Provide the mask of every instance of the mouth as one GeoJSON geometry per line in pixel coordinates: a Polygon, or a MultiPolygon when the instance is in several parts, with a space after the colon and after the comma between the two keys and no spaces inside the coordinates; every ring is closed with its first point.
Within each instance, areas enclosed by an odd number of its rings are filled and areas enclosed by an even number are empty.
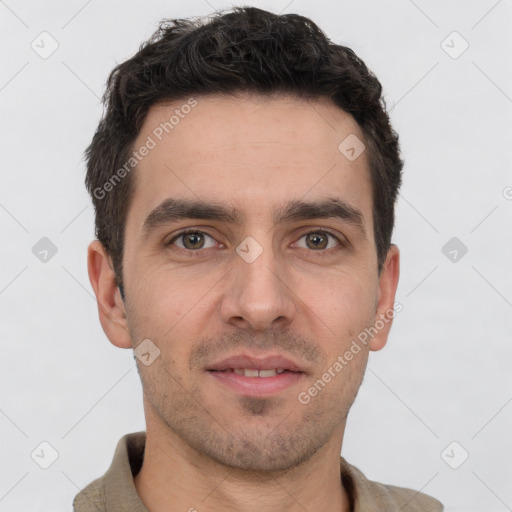
{"type": "Polygon", "coordinates": [[[269,355],[265,357],[256,357],[245,354],[239,354],[225,359],[213,365],[207,369],[207,374],[211,376],[215,382],[223,387],[243,396],[267,396],[279,393],[303,380],[306,376],[307,372],[291,359],[276,355],[269,355]]]}
{"type": "Polygon", "coordinates": [[[291,370],[281,369],[270,369],[236,368],[221,370],[211,370],[209,371],[228,373],[234,373],[234,374],[252,378],[256,377],[265,378],[273,377],[277,375],[280,375],[286,372],[291,372],[291,370]]]}
{"type": "MultiPolygon", "coordinates": [[[[245,353],[241,353],[230,356],[219,361],[207,367],[208,371],[229,371],[248,376],[254,377],[258,376],[265,377],[267,372],[274,372],[277,374],[283,373],[287,371],[292,372],[303,372],[307,371],[290,358],[277,354],[270,354],[263,356],[258,356],[245,353]]],[[[268,374],[268,376],[273,376],[273,374],[268,374]]]]}

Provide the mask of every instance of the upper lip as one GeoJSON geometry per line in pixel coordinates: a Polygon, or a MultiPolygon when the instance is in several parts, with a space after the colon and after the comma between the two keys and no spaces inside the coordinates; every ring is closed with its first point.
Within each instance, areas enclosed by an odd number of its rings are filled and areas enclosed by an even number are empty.
{"type": "Polygon", "coordinates": [[[221,360],[208,367],[207,370],[214,370],[219,371],[231,369],[258,369],[262,370],[281,369],[297,372],[304,372],[304,370],[295,362],[285,357],[278,355],[269,355],[262,357],[251,356],[244,354],[237,354],[221,360]]]}

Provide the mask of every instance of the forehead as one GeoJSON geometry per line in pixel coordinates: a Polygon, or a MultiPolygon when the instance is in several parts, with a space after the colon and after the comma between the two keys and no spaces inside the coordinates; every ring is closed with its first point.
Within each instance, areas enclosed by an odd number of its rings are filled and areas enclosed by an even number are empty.
{"type": "Polygon", "coordinates": [[[144,146],[152,147],[139,162],[133,174],[134,193],[128,217],[138,219],[139,226],[142,216],[169,197],[213,200],[247,211],[249,216],[264,217],[286,200],[314,200],[326,197],[338,197],[363,212],[366,222],[371,222],[371,187],[366,150],[357,159],[347,158],[346,141],[359,152],[365,139],[354,118],[326,99],[310,101],[284,95],[272,97],[248,95],[226,96],[214,95],[189,98],[151,107],[134,145],[135,150],[144,146]]]}

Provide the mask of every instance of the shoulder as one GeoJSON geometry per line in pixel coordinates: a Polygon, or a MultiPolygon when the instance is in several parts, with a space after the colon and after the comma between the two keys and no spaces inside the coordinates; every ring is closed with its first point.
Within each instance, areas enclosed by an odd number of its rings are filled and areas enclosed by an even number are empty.
{"type": "Polygon", "coordinates": [[[96,512],[107,509],[107,507],[117,506],[116,510],[128,510],[127,504],[137,505],[137,510],[145,510],[136,491],[133,480],[133,475],[139,471],[142,464],[144,453],[146,435],[143,431],[124,435],[118,442],[111,464],[105,474],[91,482],[76,495],[73,501],[74,512],[96,512]]]}
{"type": "Polygon", "coordinates": [[[443,504],[438,500],[424,493],[411,489],[391,485],[387,485],[367,479],[363,473],[357,468],[349,464],[341,457],[342,477],[344,481],[351,489],[354,502],[354,510],[358,512],[368,510],[411,512],[442,512],[444,509],[443,504]]]}
{"type": "Polygon", "coordinates": [[[82,489],[75,497],[73,501],[73,512],[96,512],[99,510],[105,510],[106,505],[104,476],[101,476],[82,489]]]}
{"type": "Polygon", "coordinates": [[[382,488],[382,492],[390,502],[398,510],[405,512],[442,512],[444,508],[441,502],[433,497],[418,491],[412,489],[399,487],[372,482],[374,485],[382,488]]]}

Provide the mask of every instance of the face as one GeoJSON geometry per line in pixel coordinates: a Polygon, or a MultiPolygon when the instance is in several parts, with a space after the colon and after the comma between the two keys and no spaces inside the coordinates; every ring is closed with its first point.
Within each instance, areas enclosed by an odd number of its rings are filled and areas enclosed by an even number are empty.
{"type": "MultiPolygon", "coordinates": [[[[379,276],[373,231],[371,186],[367,153],[348,159],[337,147],[349,135],[365,140],[354,119],[326,100],[310,102],[283,96],[268,98],[241,95],[197,97],[194,108],[182,108],[186,100],[151,108],[133,148],[155,143],[134,171],[134,194],[127,217],[124,256],[125,304],[121,303],[118,292],[104,308],[117,322],[102,317],[103,326],[113,344],[128,348],[146,341],[156,359],[147,365],[137,362],[143,386],[148,429],[165,429],[201,454],[228,466],[261,471],[285,470],[307,460],[328,444],[341,444],[346,416],[360,386],[369,351],[384,346],[390,321],[366,344],[358,343],[359,351],[345,357],[359,335],[392,308],[398,275],[398,253],[392,249],[379,276]],[[161,128],[178,109],[180,119],[167,133],[161,128]]],[[[95,272],[90,249],[90,281],[101,281],[95,272]]]]}

